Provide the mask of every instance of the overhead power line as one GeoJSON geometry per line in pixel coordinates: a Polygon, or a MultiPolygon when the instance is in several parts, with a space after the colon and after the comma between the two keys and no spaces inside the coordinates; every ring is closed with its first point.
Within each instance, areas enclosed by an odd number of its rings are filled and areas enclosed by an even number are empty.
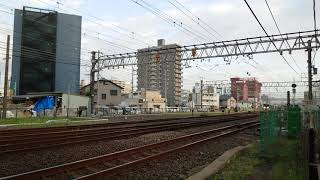
{"type": "MultiPolygon", "coordinates": [[[[31,57],[35,57],[50,58],[54,58],[54,59],[56,58],[56,54],[52,52],[47,51],[43,51],[36,49],[24,46],[23,47],[22,45],[20,50],[15,50],[11,48],[8,50],[12,50],[13,53],[21,54],[21,52],[31,55],[33,56],[31,57]]],[[[74,57],[66,56],[62,57],[64,58],[59,58],[65,60],[64,62],[68,63],[69,62],[73,62],[69,60],[74,57]]],[[[1,49],[3,49],[5,48],[0,46],[1,49]]],[[[87,60],[86,60],[86,61],[90,62],[87,60]]]]}
{"type": "MultiPolygon", "coordinates": [[[[28,39],[34,40],[38,41],[47,42],[47,41],[37,38],[26,35],[21,35],[21,37],[26,37],[28,39]]],[[[65,43],[60,43],[56,42],[56,45],[59,45],[63,47],[66,47],[79,48],[79,47],[72,46],[65,43]]],[[[5,28],[0,28],[0,31],[11,33],[13,31],[13,32],[22,33],[20,32],[19,32],[12,30],[5,28]]],[[[84,52],[86,56],[89,53],[87,52],[93,51],[88,49],[82,48],[81,49],[81,53],[83,56],[84,52]]],[[[13,42],[9,45],[13,46],[13,42]]],[[[7,43],[5,42],[1,42],[0,40],[0,43],[7,43]]],[[[48,37],[50,36],[46,36],[44,37],[48,37]]]]}
{"type": "MultiPolygon", "coordinates": [[[[90,65],[88,64],[72,63],[68,62],[60,61],[60,59],[53,60],[49,60],[48,59],[44,60],[32,60],[29,62],[53,62],[63,64],[77,66],[84,66],[86,67],[90,65]]],[[[23,56],[19,55],[12,55],[12,57],[16,57],[20,58],[23,56]]],[[[30,55],[30,56],[34,54],[30,53],[26,53],[26,55],[30,55]]],[[[0,53],[2,55],[7,55],[4,53],[0,53]]],[[[2,49],[1,46],[0,48],[2,49]]]]}
{"type": "MultiPolygon", "coordinates": [[[[107,28],[115,32],[126,36],[131,39],[135,40],[137,42],[142,43],[148,46],[150,46],[150,44],[146,43],[146,42],[139,39],[135,39],[134,37],[130,37],[130,35],[128,35],[132,33],[134,33],[134,35],[139,35],[137,36],[144,37],[140,35],[140,34],[130,30],[131,29],[126,28],[122,26],[111,23],[111,26],[113,26],[123,31],[124,31],[128,32],[129,34],[126,33],[121,32],[116,30],[116,29],[108,27],[98,22],[91,20],[87,18],[84,19],[87,19],[89,21],[99,25],[107,28]]],[[[53,2],[58,4],[58,5],[62,5],[77,12],[81,13],[86,14],[90,17],[99,21],[106,21],[103,19],[93,15],[89,12],[86,12],[82,10],[74,8],[75,7],[65,5],[62,3],[58,2],[55,0],[50,0],[53,2]]],[[[41,0],[38,0],[46,4],[49,4],[41,0]]],[[[58,7],[58,9],[62,9],[59,6],[58,7]]],[[[64,11],[66,11],[65,9],[64,11]]]]}
{"type": "Polygon", "coordinates": [[[193,21],[194,23],[198,25],[203,29],[215,39],[218,39],[216,40],[221,41],[216,35],[211,32],[198,21],[191,16],[185,12],[179,7],[177,5],[170,1],[167,1],[172,5],[187,17],[193,21]]]}
{"type": "MultiPolygon", "coordinates": [[[[122,35],[127,37],[129,38],[127,39],[132,40],[130,41],[123,39],[107,34],[99,32],[92,30],[90,30],[86,28],[82,28],[82,30],[84,30],[87,32],[92,32],[96,34],[97,35],[106,37],[111,38],[116,40],[125,42],[131,44],[135,44],[139,43],[140,44],[149,45],[149,44],[145,42],[138,39],[132,37],[125,33],[118,31],[115,29],[111,27],[105,25],[101,23],[84,17],[83,19],[85,19],[99,26],[107,28],[105,29],[107,30],[111,30],[114,32],[122,35]],[[131,41],[133,40],[133,42],[131,41]]],[[[52,5],[47,2],[40,0],[38,0],[38,1],[51,7],[56,8],[56,7],[52,5]]],[[[10,9],[14,9],[15,8],[2,4],[0,4],[4,7],[6,7],[10,9]]],[[[68,12],[68,11],[59,7],[57,8],[63,11],[68,12]]],[[[72,9],[76,10],[75,8],[69,7],[68,8],[68,9],[72,9]]],[[[8,12],[5,13],[12,14],[14,14],[11,12],[12,13],[8,12]]],[[[77,10],[78,12],[82,12],[83,11],[77,10]]],[[[64,4],[60,3],[58,4],[62,5],[64,4]]],[[[75,26],[73,27],[78,28],[80,27],[75,27],[75,26]]],[[[87,34],[89,33],[84,33],[87,34]]],[[[101,21],[103,21],[102,19],[101,21]]],[[[123,27],[122,29],[124,29],[123,27]]]]}
{"type": "MultiPolygon", "coordinates": [[[[266,35],[270,40],[273,45],[277,50],[280,53],[278,48],[272,40],[268,34],[264,27],[261,23],[256,15],[249,4],[248,4],[247,0],[244,0],[244,1],[251,12],[259,24],[262,29],[266,35]]],[[[293,71],[297,74],[299,74],[290,64],[284,56],[280,54],[282,58],[293,71]]]]}
{"type": "Polygon", "coordinates": [[[155,7],[143,0],[130,0],[133,2],[137,4],[147,10],[151,12],[165,21],[171,25],[174,25],[174,27],[179,28],[180,28],[181,31],[185,33],[189,36],[190,35],[195,37],[201,39],[201,41],[206,41],[211,38],[201,33],[181,21],[178,20],[170,16],[166,13],[159,9],[155,7]]]}
{"type": "MultiPolygon", "coordinates": [[[[282,34],[278,25],[277,21],[276,21],[271,9],[271,8],[267,0],[265,0],[265,2],[272,17],[273,21],[274,22],[277,29],[280,35],[281,34],[282,34]]],[[[297,66],[300,71],[302,71],[302,70],[299,65],[298,65],[296,61],[290,53],[289,54],[291,58],[294,62],[296,66],[297,66]]],[[[288,42],[284,45],[287,47],[289,46],[288,42]]]]}
{"type": "MultiPolygon", "coordinates": [[[[113,47],[124,50],[124,49],[131,50],[136,50],[127,46],[112,42],[108,40],[104,39],[98,36],[104,34],[102,33],[97,32],[97,36],[92,35],[89,33],[85,32],[81,32],[81,34],[85,37],[90,37],[101,41],[113,47]]],[[[72,31],[76,30],[77,31],[82,28],[77,26],[71,25],[62,25],[65,33],[66,31],[67,30],[72,31]]],[[[55,27],[55,26],[43,23],[39,21],[37,21],[31,20],[31,21],[48,26],[49,27],[55,27]]],[[[0,3],[0,7],[3,6],[1,7],[14,8],[0,3]]],[[[14,16],[14,13],[10,12],[5,12],[7,13],[14,16]]]]}
{"type": "Polygon", "coordinates": [[[221,41],[221,40],[217,35],[221,36],[222,37],[218,32],[209,25],[203,21],[197,16],[192,13],[191,11],[178,1],[176,0],[174,0],[175,3],[171,2],[173,1],[168,0],[168,2],[176,8],[182,13],[194,22],[194,23],[198,25],[204,30],[211,35],[211,36],[219,41],[221,41]],[[210,30],[214,32],[215,33],[210,32],[210,30]],[[208,26],[209,28],[209,29],[207,28],[208,26]],[[186,11],[188,12],[185,12],[186,11]],[[204,26],[205,25],[207,26],[204,26]]]}
{"type": "Polygon", "coordinates": [[[222,38],[224,37],[218,32],[210,25],[196,15],[192,12],[184,5],[177,0],[173,0],[182,7],[198,20],[200,22],[206,26],[214,32],[219,36],[222,38]]]}

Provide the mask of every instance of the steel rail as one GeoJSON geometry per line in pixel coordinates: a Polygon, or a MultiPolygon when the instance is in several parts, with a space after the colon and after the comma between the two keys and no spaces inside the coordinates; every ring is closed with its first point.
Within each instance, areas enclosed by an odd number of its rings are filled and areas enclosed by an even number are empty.
{"type": "Polygon", "coordinates": [[[180,146],[176,148],[172,149],[152,155],[136,160],[125,163],[105,170],[100,171],[90,174],[76,178],[74,179],[79,180],[97,180],[101,179],[102,180],[105,176],[114,174],[115,173],[123,169],[131,168],[136,166],[139,164],[147,162],[151,160],[157,159],[167,155],[171,153],[175,153],[180,151],[184,149],[190,148],[196,145],[207,142],[212,140],[231,135],[249,128],[255,127],[259,125],[259,122],[255,124],[246,126],[247,127],[239,128],[239,129],[213,136],[184,145],[180,146]]]}
{"type": "Polygon", "coordinates": [[[36,133],[54,131],[62,131],[74,129],[86,129],[99,127],[110,126],[116,126],[134,124],[143,123],[147,123],[160,122],[176,120],[185,119],[192,119],[196,118],[199,119],[209,117],[214,118],[218,118],[228,116],[239,116],[249,114],[247,113],[236,113],[238,114],[224,115],[208,116],[188,117],[168,118],[163,119],[147,120],[136,121],[116,122],[112,122],[95,124],[77,125],[71,125],[60,127],[54,127],[34,128],[24,128],[5,130],[0,130],[0,136],[4,136],[7,134],[11,135],[12,134],[16,134],[16,135],[20,134],[24,134],[28,132],[36,133]]]}
{"type": "MultiPolygon", "coordinates": [[[[20,143],[26,143],[29,141],[41,143],[50,140],[57,140],[60,138],[66,140],[68,140],[68,138],[75,137],[79,137],[81,136],[86,137],[90,137],[87,135],[91,135],[118,133],[125,132],[129,130],[143,130],[143,128],[149,128],[154,127],[156,128],[161,127],[165,127],[169,125],[174,125],[178,124],[180,125],[185,124],[189,124],[194,123],[194,124],[203,122],[212,121],[212,123],[224,121],[227,122],[231,118],[223,118],[225,119],[213,120],[209,119],[193,120],[178,121],[153,124],[145,124],[132,126],[120,127],[107,128],[103,128],[80,130],[63,131],[48,133],[33,134],[29,134],[14,136],[6,136],[0,137],[0,148],[4,145],[20,143]]],[[[246,116],[249,117],[258,117],[255,115],[251,116],[246,116]]]]}
{"type": "MultiPolygon", "coordinates": [[[[174,130],[201,126],[209,124],[214,124],[233,121],[242,119],[242,117],[235,117],[231,118],[218,121],[214,121],[210,120],[198,122],[186,123],[177,124],[173,126],[172,125],[168,125],[140,128],[142,129],[125,130],[118,132],[109,132],[97,134],[89,135],[78,136],[66,138],[53,139],[52,141],[51,139],[40,141],[35,141],[20,143],[4,145],[0,145],[0,154],[16,153],[21,152],[33,151],[52,148],[55,147],[59,147],[68,145],[88,143],[98,141],[104,141],[108,140],[121,139],[129,137],[132,137],[140,135],[162,131],[174,130]]],[[[246,118],[256,118],[256,116],[246,118]]]]}
{"type": "MultiPolygon", "coordinates": [[[[27,140],[32,138],[33,140],[38,139],[45,139],[51,137],[60,137],[58,136],[64,137],[69,134],[73,135],[82,134],[80,133],[88,134],[91,132],[95,132],[107,130],[110,132],[111,131],[120,130],[126,128],[126,129],[138,127],[145,127],[155,125],[168,124],[172,124],[184,122],[195,122],[202,121],[202,119],[207,119],[211,117],[204,117],[206,118],[179,119],[175,119],[168,121],[169,120],[164,121],[160,121],[145,123],[147,122],[141,123],[129,124],[117,126],[103,126],[94,128],[84,129],[83,128],[73,129],[60,130],[56,131],[57,130],[49,130],[45,132],[39,132],[33,133],[29,132],[23,133],[17,133],[19,134],[14,133],[9,135],[1,135],[0,138],[0,144],[3,144],[11,140],[27,140]]],[[[239,116],[222,116],[222,118],[235,117],[241,117],[239,116]]],[[[215,120],[215,117],[210,119],[215,120]]],[[[249,116],[249,114],[245,116],[249,116]]]]}
{"type": "Polygon", "coordinates": [[[252,121],[244,123],[235,125],[231,125],[223,127],[187,135],[168,140],[128,149],[104,155],[86,159],[64,164],[42,169],[19,174],[0,178],[0,180],[9,180],[13,179],[17,180],[34,179],[49,179],[52,177],[59,175],[67,175],[65,179],[72,179],[76,178],[81,179],[100,179],[108,174],[111,174],[120,170],[124,168],[128,168],[140,163],[144,163],[145,161],[161,157],[170,153],[177,152],[183,149],[189,148],[195,145],[210,141],[219,138],[234,134],[249,128],[258,126],[260,122],[256,121],[252,121]],[[95,172],[92,172],[93,167],[89,172],[88,167],[98,164],[103,164],[106,162],[110,163],[112,160],[116,160],[122,159],[126,157],[133,157],[135,156],[139,159],[132,160],[128,162],[122,163],[119,165],[114,165],[110,168],[95,172]],[[74,177],[72,172],[83,169],[87,169],[88,173],[86,175],[82,175],[78,177],[74,177]],[[193,139],[191,138],[200,138],[195,141],[176,147],[171,148],[167,145],[173,145],[176,143],[184,143],[193,139]],[[230,131],[217,135],[215,134],[215,133],[227,130],[230,131]],[[168,147],[170,148],[159,152],[158,153],[159,149],[168,147]],[[147,154],[153,152],[151,151],[156,151],[156,154],[147,154]],[[137,153],[143,156],[144,157],[137,157],[137,153]],[[210,136],[211,134],[215,135],[210,136]],[[231,130],[235,128],[235,130],[231,130]]]}

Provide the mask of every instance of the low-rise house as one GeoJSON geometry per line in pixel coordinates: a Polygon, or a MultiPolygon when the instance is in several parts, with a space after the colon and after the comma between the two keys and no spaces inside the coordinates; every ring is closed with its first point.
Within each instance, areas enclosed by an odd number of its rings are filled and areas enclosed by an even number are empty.
{"type": "Polygon", "coordinates": [[[133,93],[133,94],[129,96],[129,98],[122,101],[121,106],[128,107],[136,107],[140,109],[144,112],[153,112],[164,111],[164,110],[166,106],[165,98],[162,97],[159,90],[148,90],[142,89],[141,91],[133,93]]]}
{"type": "MultiPolygon", "coordinates": [[[[93,97],[95,108],[105,107],[105,106],[109,107],[118,106],[121,102],[121,93],[122,87],[109,80],[101,79],[103,80],[99,80],[99,82],[95,81],[94,84],[94,99],[93,97]]],[[[81,94],[87,95],[90,96],[90,84],[88,84],[81,88],[81,94]]]]}
{"type": "Polygon", "coordinates": [[[222,108],[235,109],[237,104],[236,103],[236,99],[229,95],[225,94],[226,95],[220,95],[220,108],[222,108]]]}

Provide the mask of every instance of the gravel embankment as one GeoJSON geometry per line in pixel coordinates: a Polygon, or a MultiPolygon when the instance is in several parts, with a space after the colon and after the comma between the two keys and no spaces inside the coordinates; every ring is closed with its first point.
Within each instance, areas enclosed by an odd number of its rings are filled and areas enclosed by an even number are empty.
{"type": "MultiPolygon", "coordinates": [[[[0,162],[0,177],[6,176],[10,175],[57,165],[64,163],[71,162],[83,159],[101,155],[143,145],[157,142],[170,139],[191,133],[198,132],[223,126],[231,123],[219,123],[221,124],[216,124],[200,127],[175,131],[168,131],[156,133],[153,133],[127,139],[108,141],[93,142],[91,143],[79,145],[73,145],[34,152],[19,153],[15,154],[2,155],[0,162]]],[[[235,143],[240,144],[236,142],[230,141],[231,142],[222,143],[223,148],[219,146],[215,145],[216,146],[223,152],[229,148],[226,148],[235,143]]],[[[138,175],[135,172],[132,176],[138,175]]],[[[219,153],[219,151],[213,153],[215,154],[219,153]]],[[[211,150],[215,152],[215,149],[211,150]]]]}
{"type": "Polygon", "coordinates": [[[199,171],[212,162],[218,157],[224,153],[225,151],[240,145],[246,145],[257,141],[256,130],[248,130],[245,132],[239,133],[226,138],[206,143],[181,152],[172,154],[165,157],[161,160],[156,160],[150,161],[146,164],[138,166],[114,177],[106,177],[106,179],[133,180],[181,180],[185,179],[195,173],[199,171]]]}

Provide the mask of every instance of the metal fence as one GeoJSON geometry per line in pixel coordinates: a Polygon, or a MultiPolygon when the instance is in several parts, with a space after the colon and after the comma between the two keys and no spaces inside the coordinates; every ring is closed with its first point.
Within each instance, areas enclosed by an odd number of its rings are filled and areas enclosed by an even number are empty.
{"type": "Polygon", "coordinates": [[[144,114],[155,114],[174,113],[184,113],[201,112],[206,113],[210,112],[214,112],[212,109],[208,108],[199,108],[181,107],[177,107],[157,108],[151,108],[133,107],[121,108],[117,108],[113,107],[115,108],[98,108],[94,109],[94,114],[97,115],[101,115],[105,116],[117,114],[118,115],[125,115],[144,114]]]}
{"type": "MultiPolygon", "coordinates": [[[[63,108],[65,109],[60,108],[56,110],[46,109],[39,112],[36,112],[29,108],[8,108],[6,114],[7,118],[20,118],[39,117],[86,117],[90,115],[90,113],[89,111],[85,109],[73,108],[63,108]]],[[[1,109],[0,108],[1,113],[0,116],[2,115],[3,110],[1,109]]]]}
{"type": "Polygon", "coordinates": [[[261,151],[267,151],[270,145],[272,144],[280,138],[287,137],[292,138],[296,138],[301,135],[301,130],[302,118],[301,111],[300,107],[296,106],[292,106],[288,107],[280,107],[272,108],[266,111],[260,111],[260,143],[261,151]]]}
{"type": "MultiPolygon", "coordinates": [[[[7,108],[7,118],[18,118],[41,117],[82,117],[101,116],[127,115],[151,114],[162,114],[179,113],[183,113],[192,115],[194,113],[198,113],[204,114],[212,112],[230,113],[230,110],[218,111],[207,108],[202,108],[178,107],[156,108],[148,108],[132,107],[128,108],[114,107],[106,108],[95,108],[91,116],[90,109],[82,108],[58,108],[57,110],[53,109],[46,109],[39,112],[36,112],[30,108],[7,108]]],[[[1,117],[3,109],[0,109],[0,117],[1,117]]]]}

